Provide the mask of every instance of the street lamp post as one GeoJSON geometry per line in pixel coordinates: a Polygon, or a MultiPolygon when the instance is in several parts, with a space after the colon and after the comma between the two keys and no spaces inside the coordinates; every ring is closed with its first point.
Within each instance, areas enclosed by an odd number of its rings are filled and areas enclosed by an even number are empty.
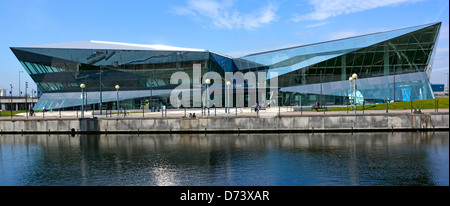
{"type": "Polygon", "coordinates": [[[35,106],[34,99],[35,98],[37,97],[37,92],[38,91],[34,90],[32,96],[32,106],[34,107],[35,106]]]}
{"type": "MultiPolygon", "coordinates": [[[[351,88],[350,89],[351,93],[350,94],[352,98],[352,110],[355,105],[354,91],[353,88],[353,79],[354,81],[353,77],[350,77],[349,79],[351,88]]],[[[356,107],[355,110],[356,112],[356,107]]]]}
{"type": "Polygon", "coordinates": [[[31,101],[30,105],[31,109],[33,106],[33,102],[34,94],[33,96],[34,92],[34,89],[32,89],[31,92],[31,101]]]}
{"type": "Polygon", "coordinates": [[[84,92],[85,84],[80,84],[82,99],[82,101],[81,110],[82,108],[81,115],[82,120],[84,117],[84,92]]]}
{"type": "Polygon", "coordinates": [[[227,113],[230,113],[230,104],[229,100],[230,92],[230,88],[231,82],[229,81],[226,82],[227,88],[227,92],[228,90],[227,95],[227,113]]]}
{"type": "Polygon", "coordinates": [[[355,87],[353,89],[352,95],[353,97],[353,102],[355,114],[357,113],[356,104],[356,80],[358,77],[358,76],[355,72],[349,79],[350,82],[352,83],[354,79],[354,85],[351,84],[351,86],[355,87]]]}
{"type": "Polygon", "coordinates": [[[21,91],[20,84],[20,78],[21,80],[20,75],[21,77],[20,73],[23,73],[25,71],[19,71],[19,96],[18,94],[19,98],[20,97],[22,93],[21,91]]]}
{"type": "Polygon", "coordinates": [[[206,79],[205,81],[207,92],[206,96],[208,112],[208,116],[210,116],[210,111],[209,102],[210,98],[209,93],[209,84],[211,83],[210,80],[211,79],[206,79]]]}
{"type": "Polygon", "coordinates": [[[28,82],[26,82],[25,89],[25,104],[26,116],[28,120],[28,107],[27,98],[27,94],[28,82]]]}
{"type": "Polygon", "coordinates": [[[117,85],[115,87],[117,94],[117,104],[116,104],[118,115],[119,117],[119,91],[120,87],[121,86],[117,85]]]}
{"type": "Polygon", "coordinates": [[[394,103],[396,99],[395,91],[395,87],[396,81],[395,83],[396,78],[395,80],[396,73],[395,66],[394,64],[393,71],[394,72],[393,79],[393,99],[394,103]]]}
{"type": "Polygon", "coordinates": [[[33,89],[32,88],[31,95],[31,107],[34,107],[34,97],[36,96],[35,93],[36,91],[33,89]]]}
{"type": "Polygon", "coordinates": [[[100,69],[100,86],[99,84],[100,88],[100,101],[99,105],[100,109],[100,115],[102,115],[102,70],[103,66],[101,66],[100,69]]]}
{"type": "Polygon", "coordinates": [[[323,92],[322,86],[323,88],[322,81],[323,72],[324,71],[320,70],[320,80],[319,78],[320,82],[320,98],[319,102],[322,106],[323,104],[323,100],[322,97],[323,99],[323,94],[322,90],[323,92]]]}
{"type": "Polygon", "coordinates": [[[13,103],[12,91],[13,87],[11,83],[10,85],[11,89],[10,91],[11,101],[11,120],[12,118],[13,108],[13,104],[12,101],[13,103]]]}

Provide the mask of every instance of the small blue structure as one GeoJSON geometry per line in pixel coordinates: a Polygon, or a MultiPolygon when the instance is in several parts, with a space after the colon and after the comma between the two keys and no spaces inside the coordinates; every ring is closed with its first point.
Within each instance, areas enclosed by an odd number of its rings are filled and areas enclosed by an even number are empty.
{"type": "Polygon", "coordinates": [[[444,92],[444,88],[445,88],[444,84],[431,84],[431,85],[433,92],[444,92]]]}

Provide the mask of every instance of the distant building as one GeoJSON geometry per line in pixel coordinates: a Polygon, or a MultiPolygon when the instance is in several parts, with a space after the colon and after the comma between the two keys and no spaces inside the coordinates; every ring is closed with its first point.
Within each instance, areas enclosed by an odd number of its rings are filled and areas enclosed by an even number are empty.
{"type": "Polygon", "coordinates": [[[448,96],[448,89],[446,89],[444,84],[431,84],[432,90],[433,90],[433,94],[436,96],[448,96]]]}
{"type": "Polygon", "coordinates": [[[29,110],[35,106],[38,101],[39,98],[30,96],[26,98],[25,97],[21,97],[13,96],[14,97],[8,96],[0,96],[0,111],[11,111],[11,110],[15,111],[22,110],[29,110]]]}
{"type": "Polygon", "coordinates": [[[445,87],[444,84],[431,84],[431,85],[433,92],[444,92],[445,87]]]}
{"type": "MultiPolygon", "coordinates": [[[[170,83],[171,74],[181,70],[191,75],[194,64],[201,64],[201,75],[210,71],[215,71],[224,77],[224,72],[277,72],[279,100],[276,104],[294,106],[314,104],[317,100],[321,105],[346,105],[353,96],[353,90],[349,78],[354,72],[358,75],[356,92],[358,103],[381,103],[387,101],[407,101],[435,98],[429,81],[441,23],[435,23],[353,37],[331,41],[252,54],[239,58],[235,58],[202,49],[193,49],[153,45],[143,45],[96,41],[77,42],[25,47],[10,47],[13,53],[43,93],[36,105],[34,110],[49,109],[74,108],[82,105],[80,84],[86,84],[88,107],[99,108],[101,102],[103,108],[114,108],[117,96],[115,85],[120,85],[120,106],[128,109],[146,107],[151,105],[156,106],[169,105],[170,92],[179,85],[170,83]],[[102,93],[102,100],[100,103],[100,89],[102,93]]],[[[273,76],[267,76],[264,81],[270,82],[273,76]]],[[[222,89],[226,88],[224,79],[222,79],[222,89]]],[[[190,75],[190,82],[197,81],[190,75]]],[[[248,88],[249,84],[241,85],[248,88]]],[[[267,91],[267,96],[272,95],[267,91]]]]}

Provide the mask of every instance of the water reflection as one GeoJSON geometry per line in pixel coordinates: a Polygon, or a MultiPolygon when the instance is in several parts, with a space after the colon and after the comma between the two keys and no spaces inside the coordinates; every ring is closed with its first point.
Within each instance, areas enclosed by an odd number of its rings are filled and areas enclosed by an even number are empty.
{"type": "Polygon", "coordinates": [[[439,133],[372,133],[338,134],[332,133],[310,134],[286,134],[214,135],[105,135],[83,136],[54,135],[0,136],[0,185],[448,185],[449,163],[449,132],[439,133]]]}

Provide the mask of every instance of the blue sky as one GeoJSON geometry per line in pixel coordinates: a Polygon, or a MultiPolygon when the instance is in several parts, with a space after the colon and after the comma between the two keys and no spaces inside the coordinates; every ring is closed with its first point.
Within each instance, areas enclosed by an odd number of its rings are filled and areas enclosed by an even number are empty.
{"type": "MultiPolygon", "coordinates": [[[[19,93],[19,71],[25,71],[8,47],[38,45],[56,43],[93,40],[145,44],[159,44],[182,47],[204,49],[237,57],[252,53],[331,40],[341,38],[437,22],[443,22],[431,77],[431,83],[447,83],[449,67],[449,0],[278,0],[177,0],[165,1],[143,0],[111,1],[101,0],[10,0],[0,2],[0,40],[0,89],[9,89],[9,85],[13,84],[13,96],[19,93]]],[[[21,90],[24,91],[25,81],[29,82],[29,92],[37,87],[26,72],[21,72],[20,76],[21,82],[21,90]]]]}

